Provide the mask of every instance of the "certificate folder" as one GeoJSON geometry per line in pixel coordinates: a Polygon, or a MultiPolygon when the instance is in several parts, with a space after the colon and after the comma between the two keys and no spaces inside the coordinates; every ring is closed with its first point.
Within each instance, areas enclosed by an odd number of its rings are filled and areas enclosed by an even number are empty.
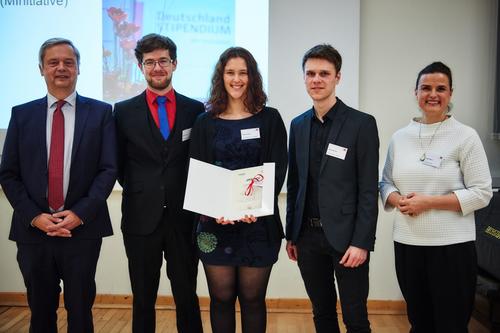
{"type": "Polygon", "coordinates": [[[252,215],[256,217],[274,214],[275,163],[265,163],[260,166],[235,170],[230,170],[207,163],[191,158],[190,160],[188,176],[183,208],[200,214],[215,218],[223,217],[229,220],[237,220],[247,215],[252,215]]]}

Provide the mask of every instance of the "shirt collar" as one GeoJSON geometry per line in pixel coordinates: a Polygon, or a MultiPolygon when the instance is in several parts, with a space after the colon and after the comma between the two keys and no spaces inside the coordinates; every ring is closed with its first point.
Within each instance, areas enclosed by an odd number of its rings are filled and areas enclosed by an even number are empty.
{"type": "MultiPolygon", "coordinates": [[[[76,102],[76,98],[77,94],[76,91],[73,91],[72,93],[65,98],[64,99],[68,105],[69,104],[71,107],[75,106],[76,102]]],[[[55,107],[56,102],[57,104],[58,99],[49,93],[47,93],[47,105],[50,107],[55,107]]]]}
{"type": "MultiPolygon", "coordinates": [[[[148,103],[152,104],[156,103],[156,98],[161,95],[159,95],[147,88],[146,91],[146,98],[148,102],[148,103]]],[[[168,101],[172,102],[174,100],[175,96],[174,89],[170,89],[164,96],[166,97],[168,101]]]]}
{"type": "MultiPolygon", "coordinates": [[[[340,103],[338,102],[340,101],[337,97],[336,102],[324,116],[323,118],[324,120],[328,119],[329,121],[333,121],[334,118],[337,110],[340,103]]],[[[319,118],[317,118],[315,108],[314,110],[314,106],[313,105],[312,112],[312,117],[313,119],[317,119],[319,122],[319,118]]]]}

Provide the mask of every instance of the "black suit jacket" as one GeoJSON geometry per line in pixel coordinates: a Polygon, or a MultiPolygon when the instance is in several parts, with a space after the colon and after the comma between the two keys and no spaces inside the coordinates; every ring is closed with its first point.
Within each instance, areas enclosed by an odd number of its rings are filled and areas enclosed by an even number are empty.
{"type": "MultiPolygon", "coordinates": [[[[278,196],[283,185],[286,174],[287,166],[287,160],[286,129],[278,110],[266,106],[261,112],[262,120],[262,124],[260,129],[261,151],[259,164],[270,162],[275,162],[275,186],[274,215],[261,217],[259,219],[264,220],[267,228],[270,240],[279,240],[283,238],[284,234],[278,207],[278,196]]],[[[194,126],[190,155],[193,158],[209,163],[214,164],[215,160],[214,153],[214,138],[216,133],[215,120],[208,112],[199,116],[194,126]]],[[[217,200],[217,198],[207,198],[207,200],[217,200]]]]}
{"type": "MultiPolygon", "coordinates": [[[[112,117],[110,104],[77,95],[75,117],[75,128],[72,152],[69,185],[63,208],[74,211],[85,223],[72,231],[72,238],[98,238],[112,234],[112,228],[106,201],[116,180],[116,142],[115,127],[112,117]]],[[[48,172],[48,157],[46,141],[47,97],[45,97],[13,108],[5,142],[0,170],[0,183],[14,210],[9,239],[26,243],[40,242],[49,238],[45,233],[30,225],[33,218],[42,213],[50,213],[47,200],[48,172]]]]}
{"type": "Polygon", "coordinates": [[[166,206],[169,222],[191,231],[193,226],[193,218],[190,213],[182,209],[187,177],[189,144],[190,140],[187,136],[197,116],[205,110],[202,103],[176,93],[176,114],[175,123],[168,140],[164,140],[151,115],[146,99],[146,92],[128,100],[117,103],[114,109],[118,138],[118,180],[123,188],[122,213],[122,229],[124,233],[139,235],[147,235],[155,230],[162,218],[166,206]]]}
{"type": "MultiPolygon", "coordinates": [[[[374,246],[376,226],[378,211],[378,180],[379,144],[377,127],[374,117],[351,108],[344,104],[341,100],[337,98],[338,108],[325,146],[320,168],[319,193],[319,203],[320,215],[324,232],[330,244],[338,251],[343,253],[351,245],[368,250],[373,250],[374,246]],[[347,148],[347,153],[344,160],[326,154],[328,147],[330,143],[347,148]]],[[[297,242],[303,220],[309,168],[309,151],[311,122],[314,110],[310,109],[293,120],[290,127],[288,188],[287,201],[286,236],[289,241],[297,242]]]]}

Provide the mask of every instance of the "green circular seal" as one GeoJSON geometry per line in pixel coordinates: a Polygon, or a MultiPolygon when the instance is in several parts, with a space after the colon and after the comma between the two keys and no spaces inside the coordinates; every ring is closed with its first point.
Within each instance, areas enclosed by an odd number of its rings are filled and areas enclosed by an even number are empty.
{"type": "Polygon", "coordinates": [[[200,232],[197,236],[197,244],[200,250],[201,251],[205,253],[209,253],[215,250],[215,249],[217,245],[217,238],[214,234],[206,232],[200,232]]]}

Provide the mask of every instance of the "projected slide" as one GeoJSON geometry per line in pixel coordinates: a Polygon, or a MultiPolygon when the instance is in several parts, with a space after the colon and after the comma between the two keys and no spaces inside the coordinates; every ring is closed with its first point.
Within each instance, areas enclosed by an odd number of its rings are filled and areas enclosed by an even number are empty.
{"type": "Polygon", "coordinates": [[[103,15],[103,77],[104,99],[112,101],[120,100],[132,94],[136,94],[144,89],[144,83],[133,52],[137,40],[145,33],[153,31],[170,36],[178,46],[178,60],[179,64],[178,73],[184,80],[175,80],[175,88],[181,91],[188,91],[191,97],[202,99],[207,95],[207,88],[214,65],[213,60],[227,48],[234,45],[235,20],[235,9],[234,0],[227,1],[213,0],[153,1],[148,2],[109,0],[104,0],[103,5],[106,15],[103,15]]]}
{"type": "Polygon", "coordinates": [[[0,130],[7,127],[12,106],[44,96],[46,92],[45,84],[38,69],[38,50],[43,41],[53,37],[64,37],[72,40],[81,52],[81,62],[77,90],[81,94],[113,103],[133,96],[144,90],[146,85],[135,59],[134,50],[137,40],[147,33],[159,33],[170,37],[176,43],[178,63],[173,82],[174,88],[181,93],[200,100],[206,100],[214,66],[220,54],[227,48],[234,45],[246,47],[253,53],[257,60],[267,88],[268,42],[268,0],[158,0],[154,1],[138,0],[0,0],[0,42],[2,46],[0,57],[0,72],[2,76],[0,103],[0,130]]]}

